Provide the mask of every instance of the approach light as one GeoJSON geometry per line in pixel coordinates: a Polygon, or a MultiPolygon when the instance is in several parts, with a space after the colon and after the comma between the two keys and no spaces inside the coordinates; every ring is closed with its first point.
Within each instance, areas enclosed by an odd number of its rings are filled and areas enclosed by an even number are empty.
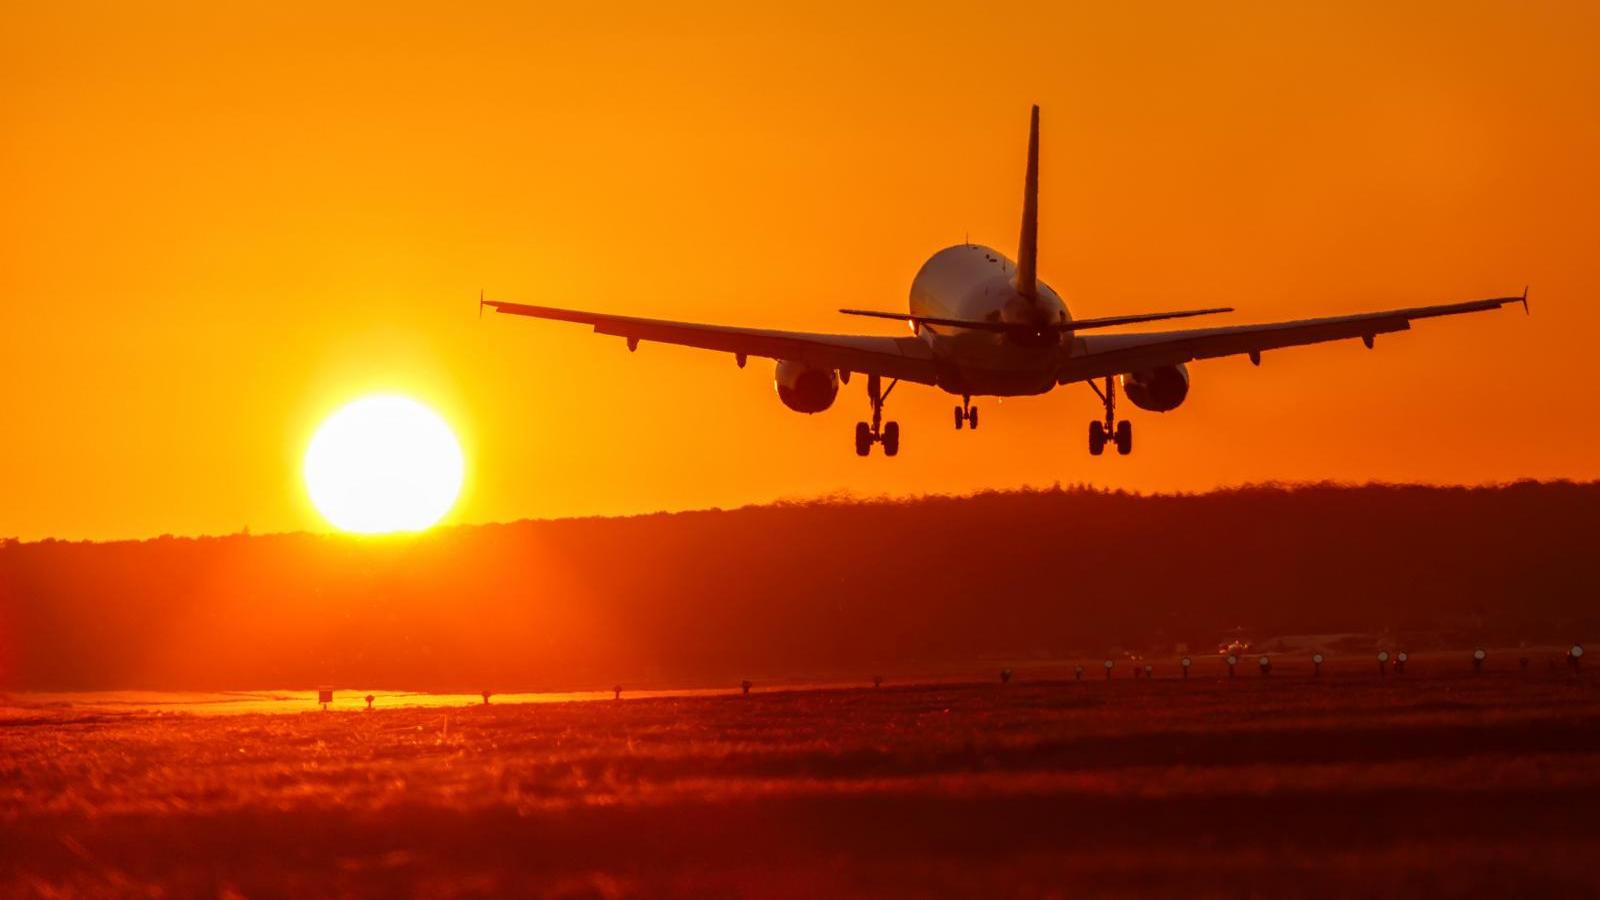
{"type": "Polygon", "coordinates": [[[1114,661],[1111,659],[1106,659],[1103,664],[1104,668],[1108,670],[1112,669],[1114,665],[1114,661]]]}
{"type": "Polygon", "coordinates": [[[1238,661],[1236,655],[1231,654],[1226,657],[1227,663],[1230,668],[1236,665],[1237,661],[1238,661]]]}
{"type": "Polygon", "coordinates": [[[1481,662],[1486,659],[1486,651],[1481,648],[1474,650],[1473,656],[1474,660],[1481,662]]]}
{"type": "Polygon", "coordinates": [[[1387,650],[1378,652],[1377,658],[1380,663],[1387,663],[1391,657],[1387,650]]]}
{"type": "Polygon", "coordinates": [[[1569,656],[1575,659],[1580,658],[1584,655],[1584,648],[1578,644],[1574,644],[1569,651],[1569,656]]]}
{"type": "Polygon", "coordinates": [[[1181,664],[1186,670],[1192,665],[1192,661],[1190,657],[1186,656],[1181,659],[1181,664]]]}
{"type": "Polygon", "coordinates": [[[1317,653],[1313,655],[1312,660],[1315,664],[1320,666],[1324,661],[1324,657],[1322,653],[1317,653]]]}

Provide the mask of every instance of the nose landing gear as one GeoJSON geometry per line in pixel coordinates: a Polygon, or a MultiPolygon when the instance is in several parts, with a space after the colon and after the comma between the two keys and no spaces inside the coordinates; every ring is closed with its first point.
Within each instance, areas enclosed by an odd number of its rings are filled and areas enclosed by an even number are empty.
{"type": "Polygon", "coordinates": [[[1132,424],[1127,420],[1118,421],[1115,417],[1115,381],[1110,375],[1104,379],[1104,390],[1093,381],[1087,382],[1101,399],[1105,409],[1105,421],[1091,421],[1089,428],[1089,451],[1091,455],[1101,455],[1108,441],[1113,442],[1119,455],[1129,455],[1133,447],[1132,424]]]}
{"type": "Polygon", "coordinates": [[[963,404],[954,408],[954,424],[956,430],[961,430],[964,425],[972,430],[976,430],[979,424],[978,411],[977,407],[973,406],[970,401],[970,395],[963,395],[963,404]]]}
{"type": "Polygon", "coordinates": [[[885,401],[899,381],[893,379],[886,390],[881,388],[880,376],[874,374],[868,376],[867,390],[872,409],[871,423],[858,422],[855,428],[855,449],[858,456],[869,456],[873,443],[882,443],[884,456],[893,457],[897,455],[899,447],[899,427],[896,421],[882,422],[882,412],[885,401]]]}

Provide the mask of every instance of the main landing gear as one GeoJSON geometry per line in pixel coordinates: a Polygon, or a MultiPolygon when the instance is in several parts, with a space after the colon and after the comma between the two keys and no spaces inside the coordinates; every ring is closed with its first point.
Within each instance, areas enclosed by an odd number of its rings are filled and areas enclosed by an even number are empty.
{"type": "Polygon", "coordinates": [[[961,430],[964,425],[972,430],[976,430],[979,424],[978,411],[977,407],[973,406],[970,401],[970,395],[963,395],[963,405],[954,408],[954,424],[956,430],[961,430]]]}
{"type": "Polygon", "coordinates": [[[882,412],[885,401],[899,381],[893,379],[886,390],[881,389],[880,377],[874,374],[868,376],[867,390],[872,409],[871,423],[858,422],[855,428],[855,449],[858,456],[868,456],[874,443],[882,443],[884,456],[893,457],[897,455],[899,447],[899,427],[896,421],[882,422],[882,412]]]}
{"type": "Polygon", "coordinates": [[[1119,422],[1115,418],[1115,382],[1110,375],[1104,379],[1104,390],[1093,381],[1087,382],[1104,403],[1105,413],[1104,421],[1092,421],[1089,426],[1089,453],[1097,456],[1102,454],[1108,440],[1113,441],[1119,455],[1128,455],[1132,452],[1133,443],[1131,422],[1124,420],[1119,422]]]}

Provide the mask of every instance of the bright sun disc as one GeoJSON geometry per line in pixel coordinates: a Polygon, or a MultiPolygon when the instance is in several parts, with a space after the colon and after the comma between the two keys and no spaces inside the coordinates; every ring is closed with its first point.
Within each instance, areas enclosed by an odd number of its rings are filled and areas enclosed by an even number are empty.
{"type": "Polygon", "coordinates": [[[344,531],[371,534],[425,529],[437,522],[454,504],[464,479],[464,459],[456,438],[444,420],[426,406],[404,397],[381,395],[358,399],[337,410],[317,429],[304,458],[304,477],[312,503],[331,524],[344,531]]]}

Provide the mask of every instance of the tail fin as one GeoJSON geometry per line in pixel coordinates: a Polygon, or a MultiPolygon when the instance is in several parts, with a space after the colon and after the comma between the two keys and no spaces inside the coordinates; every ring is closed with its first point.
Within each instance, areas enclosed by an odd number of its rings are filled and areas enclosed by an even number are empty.
{"type": "Polygon", "coordinates": [[[1031,115],[1022,221],[1017,261],[1016,290],[1030,301],[1037,296],[1037,250],[1039,106],[1033,105],[1031,115]]]}

